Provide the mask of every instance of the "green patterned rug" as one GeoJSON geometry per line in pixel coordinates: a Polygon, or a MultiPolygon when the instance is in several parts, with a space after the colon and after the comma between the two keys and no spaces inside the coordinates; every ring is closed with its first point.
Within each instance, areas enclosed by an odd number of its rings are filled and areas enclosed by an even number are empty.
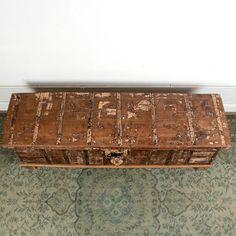
{"type": "MultiPolygon", "coordinates": [[[[233,149],[222,152],[217,156],[213,167],[207,170],[179,169],[64,169],[53,169],[41,168],[34,170],[28,170],[19,167],[18,160],[12,151],[5,149],[0,149],[0,236],[6,236],[29,236],[44,235],[53,236],[94,235],[103,236],[131,236],[138,235],[142,236],[163,235],[236,235],[236,116],[228,116],[233,143],[233,149]]],[[[4,118],[0,116],[0,131],[4,118]]]]}

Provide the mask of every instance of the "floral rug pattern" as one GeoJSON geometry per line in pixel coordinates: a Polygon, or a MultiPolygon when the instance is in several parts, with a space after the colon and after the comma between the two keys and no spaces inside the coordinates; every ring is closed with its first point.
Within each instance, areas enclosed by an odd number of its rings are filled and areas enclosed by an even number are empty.
{"type": "MultiPolygon", "coordinates": [[[[236,116],[230,115],[228,117],[233,146],[230,150],[222,151],[216,158],[213,167],[206,170],[181,169],[59,169],[41,168],[30,170],[19,167],[19,161],[12,150],[0,149],[0,235],[18,236],[72,236],[76,235],[107,236],[144,236],[161,235],[166,236],[173,235],[236,235],[236,116]]],[[[1,133],[4,116],[0,116],[0,133],[1,133]]]]}

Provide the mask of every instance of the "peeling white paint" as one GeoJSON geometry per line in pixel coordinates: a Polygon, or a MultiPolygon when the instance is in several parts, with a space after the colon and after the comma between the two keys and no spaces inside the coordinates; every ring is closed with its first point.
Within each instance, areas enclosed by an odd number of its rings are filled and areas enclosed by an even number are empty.
{"type": "Polygon", "coordinates": [[[134,93],[129,93],[129,96],[134,97],[134,93]]]}
{"type": "Polygon", "coordinates": [[[136,114],[132,112],[128,111],[127,113],[128,119],[135,117],[136,119],[136,114]]]}
{"type": "Polygon", "coordinates": [[[53,103],[48,103],[46,109],[47,110],[51,110],[53,106],[53,103]]]}
{"type": "Polygon", "coordinates": [[[168,108],[176,112],[177,110],[177,109],[174,104],[169,104],[164,106],[166,107],[164,109],[166,110],[168,108]]]}
{"type": "Polygon", "coordinates": [[[146,111],[150,110],[151,105],[150,101],[146,100],[141,100],[138,104],[136,108],[135,106],[135,110],[141,109],[140,110],[146,111]]]}
{"type": "Polygon", "coordinates": [[[106,97],[110,97],[111,95],[111,93],[107,93],[105,92],[103,93],[97,93],[96,92],[95,97],[103,97],[101,98],[106,97]]]}
{"type": "Polygon", "coordinates": [[[99,110],[98,113],[98,117],[100,120],[101,116],[101,110],[99,110]]]}
{"type": "Polygon", "coordinates": [[[78,139],[73,137],[72,138],[72,142],[74,142],[78,141],[78,139]]]}
{"type": "Polygon", "coordinates": [[[49,92],[44,92],[42,93],[35,93],[35,96],[37,100],[42,100],[40,101],[45,100],[52,101],[52,94],[51,96],[49,92]]]}
{"type": "Polygon", "coordinates": [[[87,92],[77,92],[74,94],[81,95],[89,95],[89,93],[87,92]]]}
{"type": "Polygon", "coordinates": [[[116,115],[116,109],[107,108],[106,111],[108,116],[109,115],[116,115]]]}
{"type": "Polygon", "coordinates": [[[98,107],[98,109],[102,109],[104,105],[106,105],[110,103],[110,101],[100,101],[98,107]]]}

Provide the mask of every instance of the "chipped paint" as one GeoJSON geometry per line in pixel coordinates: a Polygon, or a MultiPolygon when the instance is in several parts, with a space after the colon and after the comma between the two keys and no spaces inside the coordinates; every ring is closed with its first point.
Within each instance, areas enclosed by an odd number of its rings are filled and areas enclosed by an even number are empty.
{"type": "Polygon", "coordinates": [[[41,115],[43,104],[44,102],[42,101],[44,97],[42,96],[41,95],[40,100],[38,104],[36,115],[35,124],[33,135],[32,145],[33,143],[34,145],[37,139],[39,128],[40,121],[41,119],[41,115]]]}
{"type": "Polygon", "coordinates": [[[89,95],[89,93],[87,92],[75,92],[76,95],[83,95],[81,96],[85,95],[89,95]]]}
{"type": "Polygon", "coordinates": [[[17,112],[18,112],[21,99],[21,96],[16,94],[13,97],[13,99],[15,102],[12,108],[12,116],[10,128],[9,141],[10,146],[13,142],[14,133],[15,125],[17,117],[17,112]]]}
{"type": "Polygon", "coordinates": [[[223,134],[224,132],[223,133],[223,128],[220,115],[220,112],[218,108],[216,95],[213,94],[212,97],[213,102],[216,115],[218,116],[216,117],[218,128],[220,132],[220,134],[222,145],[223,145],[227,144],[225,143],[225,139],[223,134]]]}
{"type": "Polygon", "coordinates": [[[78,139],[73,137],[72,138],[72,142],[74,142],[78,141],[78,139]]]}
{"type": "Polygon", "coordinates": [[[36,100],[40,100],[41,96],[41,93],[35,93],[36,100]]]}
{"type": "MultiPolygon", "coordinates": [[[[136,118],[136,114],[132,112],[128,111],[127,114],[127,118],[129,119],[134,117],[135,118],[136,118]]],[[[123,118],[124,118],[124,117],[123,116],[123,118]]]]}
{"type": "Polygon", "coordinates": [[[49,114],[49,111],[52,109],[53,105],[54,104],[50,102],[48,103],[47,104],[45,111],[43,115],[46,116],[50,115],[49,114]]]}
{"type": "Polygon", "coordinates": [[[43,92],[39,93],[35,93],[36,100],[44,101],[45,100],[52,101],[52,94],[48,92],[43,92]]]}
{"type": "Polygon", "coordinates": [[[62,95],[62,99],[61,103],[60,112],[58,118],[58,124],[57,139],[56,143],[57,145],[61,143],[62,135],[62,130],[63,120],[65,108],[66,98],[66,93],[63,93],[62,95]]]}
{"type": "Polygon", "coordinates": [[[152,122],[151,120],[152,124],[152,140],[154,145],[156,145],[158,142],[157,131],[157,127],[156,120],[157,122],[156,111],[156,105],[155,96],[152,92],[150,95],[151,99],[151,112],[152,122]]]}
{"type": "Polygon", "coordinates": [[[98,119],[101,119],[101,116],[102,110],[99,110],[98,113],[98,119]]]}
{"type": "Polygon", "coordinates": [[[53,106],[53,103],[48,103],[46,107],[46,110],[51,110],[53,106]]]}
{"type": "Polygon", "coordinates": [[[137,110],[149,111],[151,106],[151,105],[150,101],[146,100],[141,100],[138,104],[134,109],[137,110]]]}
{"type": "Polygon", "coordinates": [[[92,130],[93,118],[93,114],[94,98],[94,92],[90,92],[92,93],[89,93],[89,109],[88,120],[87,135],[87,144],[90,145],[91,145],[92,141],[92,130]]]}
{"type": "Polygon", "coordinates": [[[116,109],[106,108],[107,115],[116,115],[116,109]]]}
{"type": "Polygon", "coordinates": [[[171,110],[175,112],[176,114],[177,110],[177,109],[175,105],[173,104],[165,104],[164,107],[165,110],[171,110]]]}
{"type": "Polygon", "coordinates": [[[103,92],[105,93],[97,93],[96,92],[95,97],[105,98],[103,97],[110,97],[111,95],[111,93],[103,92]]]}
{"type": "Polygon", "coordinates": [[[121,106],[121,94],[119,93],[116,94],[117,98],[117,136],[118,134],[117,141],[119,146],[121,146],[123,142],[122,137],[123,132],[122,129],[122,121],[121,106]]]}
{"type": "Polygon", "coordinates": [[[186,114],[188,121],[188,128],[191,144],[194,144],[195,142],[195,134],[193,126],[193,117],[192,104],[187,94],[185,94],[184,97],[186,109],[187,110],[186,114]]]}
{"type": "Polygon", "coordinates": [[[110,101],[99,101],[98,108],[98,109],[102,109],[103,107],[104,106],[110,103],[110,101]]]}

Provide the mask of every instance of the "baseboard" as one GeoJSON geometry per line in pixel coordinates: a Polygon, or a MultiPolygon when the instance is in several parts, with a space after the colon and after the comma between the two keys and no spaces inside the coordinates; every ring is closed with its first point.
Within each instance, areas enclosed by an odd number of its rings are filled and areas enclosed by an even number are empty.
{"type": "Polygon", "coordinates": [[[230,113],[236,113],[236,104],[224,104],[224,106],[225,112],[230,113]]]}
{"type": "Polygon", "coordinates": [[[8,107],[8,102],[0,102],[0,112],[2,112],[7,111],[8,107]]]}

